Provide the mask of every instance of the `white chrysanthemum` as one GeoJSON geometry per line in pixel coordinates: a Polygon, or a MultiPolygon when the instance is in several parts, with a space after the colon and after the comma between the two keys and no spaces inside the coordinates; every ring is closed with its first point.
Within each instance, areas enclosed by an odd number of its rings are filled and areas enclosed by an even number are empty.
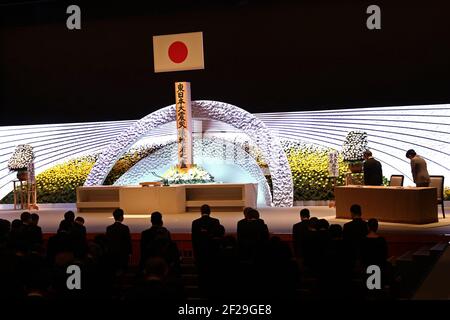
{"type": "Polygon", "coordinates": [[[34,160],[35,156],[34,155],[33,148],[31,145],[27,145],[23,144],[24,145],[18,145],[15,150],[8,162],[8,168],[12,171],[16,171],[24,169],[27,169],[30,163],[31,164],[34,160]]]}
{"type": "Polygon", "coordinates": [[[354,161],[363,161],[363,155],[364,151],[368,148],[367,136],[367,132],[355,131],[350,131],[347,135],[346,140],[345,140],[342,148],[342,152],[344,160],[349,162],[354,161]]]}

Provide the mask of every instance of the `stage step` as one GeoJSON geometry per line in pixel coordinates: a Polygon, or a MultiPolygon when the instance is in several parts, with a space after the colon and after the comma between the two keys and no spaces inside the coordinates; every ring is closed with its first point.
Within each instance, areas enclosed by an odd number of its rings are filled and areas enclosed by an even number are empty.
{"type": "Polygon", "coordinates": [[[448,243],[447,241],[443,241],[438,243],[432,247],[431,246],[430,253],[434,256],[439,256],[444,252],[448,245],[448,243]]]}

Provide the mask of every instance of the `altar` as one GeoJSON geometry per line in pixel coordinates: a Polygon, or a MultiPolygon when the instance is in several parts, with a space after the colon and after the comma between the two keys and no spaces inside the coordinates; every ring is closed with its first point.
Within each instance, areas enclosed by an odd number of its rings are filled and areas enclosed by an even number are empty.
{"type": "Polygon", "coordinates": [[[116,208],[122,208],[126,214],[148,214],[154,211],[159,211],[164,214],[181,213],[193,211],[200,211],[200,207],[204,204],[210,205],[212,211],[227,211],[231,212],[242,211],[244,207],[256,207],[257,197],[257,183],[234,184],[226,183],[211,183],[209,184],[178,184],[167,186],[85,186],[77,187],[77,208],[78,212],[112,211],[116,208]]]}

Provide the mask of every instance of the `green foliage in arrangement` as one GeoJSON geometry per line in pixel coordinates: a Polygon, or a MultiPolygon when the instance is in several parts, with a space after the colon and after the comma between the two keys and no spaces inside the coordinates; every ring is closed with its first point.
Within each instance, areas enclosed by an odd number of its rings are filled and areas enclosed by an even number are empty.
{"type": "MultiPolygon", "coordinates": [[[[318,147],[311,145],[294,142],[283,142],[283,146],[285,150],[292,173],[294,186],[294,201],[311,200],[328,200],[333,198],[332,178],[328,177],[328,156],[332,149],[318,147]]],[[[343,159],[342,156],[338,156],[339,175],[336,179],[336,185],[343,185],[345,180],[345,174],[348,168],[343,159]]]]}
{"type": "Polygon", "coordinates": [[[444,192],[444,200],[446,201],[450,201],[450,187],[445,187],[444,192]]]}

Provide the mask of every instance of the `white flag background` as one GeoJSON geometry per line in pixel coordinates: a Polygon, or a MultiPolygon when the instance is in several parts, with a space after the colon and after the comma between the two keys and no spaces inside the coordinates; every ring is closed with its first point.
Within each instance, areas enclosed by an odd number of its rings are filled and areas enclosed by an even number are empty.
{"type": "Polygon", "coordinates": [[[188,70],[204,69],[203,42],[202,32],[196,32],[192,33],[187,33],[167,35],[153,36],[154,66],[154,72],[164,72],[188,70]]]}

